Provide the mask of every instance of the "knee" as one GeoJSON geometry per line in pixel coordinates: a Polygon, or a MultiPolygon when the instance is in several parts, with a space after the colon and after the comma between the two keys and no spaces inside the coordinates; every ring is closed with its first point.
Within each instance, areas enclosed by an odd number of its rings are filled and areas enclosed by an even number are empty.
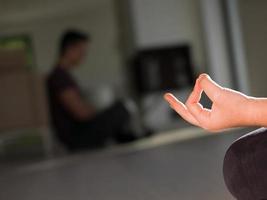
{"type": "Polygon", "coordinates": [[[244,156],[242,152],[241,148],[246,139],[244,138],[240,138],[242,139],[239,139],[231,145],[227,151],[224,159],[223,170],[224,180],[227,187],[230,192],[235,198],[240,199],[240,195],[241,190],[242,192],[247,194],[243,196],[248,196],[249,194],[249,186],[248,186],[246,181],[245,180],[244,172],[241,165],[240,160],[240,156],[244,156]]]}
{"type": "Polygon", "coordinates": [[[223,169],[224,177],[225,182],[227,187],[234,197],[238,199],[246,200],[265,199],[267,196],[266,188],[267,184],[267,175],[266,171],[267,163],[267,129],[260,129],[242,137],[233,143],[227,151],[225,156],[223,169]]]}

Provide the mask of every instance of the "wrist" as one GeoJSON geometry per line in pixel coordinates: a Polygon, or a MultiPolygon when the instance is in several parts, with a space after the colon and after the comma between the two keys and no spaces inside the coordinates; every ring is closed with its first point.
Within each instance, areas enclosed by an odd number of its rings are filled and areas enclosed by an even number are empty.
{"type": "Polygon", "coordinates": [[[267,126],[267,99],[265,98],[260,98],[248,97],[248,105],[246,109],[245,107],[246,116],[247,126],[267,126]]]}

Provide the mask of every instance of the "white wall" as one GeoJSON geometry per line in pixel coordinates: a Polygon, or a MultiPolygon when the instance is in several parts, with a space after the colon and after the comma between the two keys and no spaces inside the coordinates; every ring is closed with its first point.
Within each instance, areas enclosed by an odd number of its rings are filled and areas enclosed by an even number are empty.
{"type": "Polygon", "coordinates": [[[60,0],[61,4],[53,1],[47,1],[50,3],[32,3],[30,7],[23,4],[18,4],[13,0],[11,5],[7,7],[11,10],[0,13],[0,23],[1,35],[14,35],[24,33],[29,34],[33,39],[33,46],[35,51],[38,71],[46,73],[51,68],[55,61],[57,53],[57,46],[59,37],[65,29],[74,27],[91,33],[93,41],[91,47],[90,53],[81,69],[77,71],[77,76],[84,86],[93,86],[99,83],[114,85],[120,84],[121,80],[121,68],[122,66],[120,54],[118,47],[118,32],[113,2],[111,0],[91,1],[87,2],[85,1],[73,3],[72,1],[60,0]],[[75,7],[76,3],[80,6],[75,7]]]}
{"type": "Polygon", "coordinates": [[[226,7],[226,11],[228,24],[227,29],[228,27],[230,46],[232,54],[231,67],[234,71],[233,82],[235,86],[235,89],[237,89],[242,92],[246,94],[250,94],[250,90],[247,69],[247,63],[246,56],[243,39],[243,34],[241,26],[240,15],[239,9],[238,0],[226,0],[225,3],[226,7]]]}
{"type": "Polygon", "coordinates": [[[266,77],[267,71],[267,11],[266,13],[267,7],[267,1],[263,0],[239,0],[242,28],[243,26],[244,44],[247,55],[248,72],[251,91],[252,95],[259,96],[267,96],[267,81],[266,77]]]}
{"type": "Polygon", "coordinates": [[[128,0],[130,1],[135,41],[137,48],[142,48],[156,46],[189,43],[192,47],[193,58],[198,70],[202,71],[206,66],[205,56],[203,44],[202,31],[203,33],[200,15],[200,11],[199,0],[132,0],[128,0]]]}
{"type": "Polygon", "coordinates": [[[226,87],[232,87],[232,80],[230,67],[230,63],[228,51],[227,41],[223,15],[222,6],[222,0],[201,0],[202,15],[203,23],[205,31],[205,38],[207,51],[207,55],[209,64],[209,70],[210,74],[214,80],[226,87]]]}

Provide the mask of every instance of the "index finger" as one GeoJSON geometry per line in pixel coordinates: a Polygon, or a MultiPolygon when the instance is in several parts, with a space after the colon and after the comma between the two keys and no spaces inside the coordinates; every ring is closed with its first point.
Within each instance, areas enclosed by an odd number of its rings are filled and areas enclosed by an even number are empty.
{"type": "Polygon", "coordinates": [[[173,95],[169,93],[168,93],[164,95],[165,100],[169,103],[172,108],[184,119],[190,123],[196,126],[199,126],[199,124],[198,122],[188,110],[186,106],[181,102],[173,95]]]}
{"type": "Polygon", "coordinates": [[[216,83],[216,82],[211,79],[209,75],[205,74],[201,74],[199,77],[199,82],[200,86],[204,91],[210,99],[212,101],[216,101],[218,97],[222,90],[222,87],[216,83]]]}

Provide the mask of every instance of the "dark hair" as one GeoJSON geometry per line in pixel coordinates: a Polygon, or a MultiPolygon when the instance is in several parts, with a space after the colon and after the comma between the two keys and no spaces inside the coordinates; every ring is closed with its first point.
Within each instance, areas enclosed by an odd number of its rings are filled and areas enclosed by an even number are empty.
{"type": "Polygon", "coordinates": [[[79,42],[85,42],[90,41],[90,37],[89,35],[84,33],[77,30],[72,29],[70,30],[65,31],[61,38],[59,51],[60,55],[63,55],[68,48],[73,45],[79,42]]]}

